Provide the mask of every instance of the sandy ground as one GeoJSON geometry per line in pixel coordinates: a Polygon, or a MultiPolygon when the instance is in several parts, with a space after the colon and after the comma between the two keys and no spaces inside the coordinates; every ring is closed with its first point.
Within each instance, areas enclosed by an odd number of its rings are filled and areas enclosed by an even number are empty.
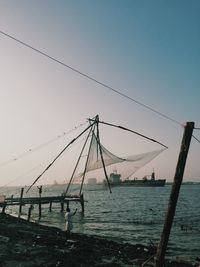
{"type": "MultiPolygon", "coordinates": [[[[94,236],[90,236],[78,234],[71,234],[70,238],[66,239],[65,233],[59,229],[54,227],[43,226],[35,223],[27,222],[26,220],[20,219],[4,214],[0,214],[0,267],[31,267],[35,266],[46,267],[65,267],[69,266],[94,267],[98,266],[111,267],[129,267],[140,266],[150,257],[155,254],[155,248],[151,247],[147,247],[140,245],[121,244],[94,236]]],[[[171,262],[167,262],[165,266],[174,267],[186,267],[197,266],[199,264],[171,262]]],[[[147,264],[143,267],[153,266],[147,264]]]]}

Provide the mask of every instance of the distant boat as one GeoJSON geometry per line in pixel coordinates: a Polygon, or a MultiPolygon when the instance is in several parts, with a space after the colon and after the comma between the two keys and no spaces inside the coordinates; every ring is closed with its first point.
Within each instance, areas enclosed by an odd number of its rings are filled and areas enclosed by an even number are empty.
{"type": "Polygon", "coordinates": [[[116,173],[118,172],[114,172],[110,174],[109,179],[110,184],[114,186],[127,186],[144,187],[161,187],[165,186],[166,179],[155,179],[155,174],[156,173],[152,172],[151,177],[150,179],[146,178],[148,177],[146,176],[141,179],[133,178],[135,179],[129,179],[121,180],[121,174],[116,173]]]}

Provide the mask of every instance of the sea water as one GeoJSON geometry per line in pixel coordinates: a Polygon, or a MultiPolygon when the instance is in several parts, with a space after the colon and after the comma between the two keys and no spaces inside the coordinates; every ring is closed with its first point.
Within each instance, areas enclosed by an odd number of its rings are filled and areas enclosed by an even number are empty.
{"type": "MultiPolygon", "coordinates": [[[[107,189],[101,185],[84,185],[85,213],[82,215],[80,203],[70,203],[70,207],[73,212],[78,207],[78,211],[73,218],[73,232],[100,236],[121,242],[128,242],[134,244],[138,243],[147,245],[151,243],[158,244],[165,219],[165,215],[167,211],[169,198],[171,190],[171,184],[164,187],[123,187],[117,186],[112,188],[112,193],[107,189]]],[[[200,256],[200,184],[182,185],[180,192],[173,225],[171,231],[167,252],[170,257],[180,257],[188,259],[194,259],[200,256]]],[[[60,211],[61,209],[60,204],[53,203],[51,213],[49,210],[49,205],[42,205],[42,217],[39,223],[58,227],[63,230],[65,229],[64,213],[60,211]]],[[[59,195],[66,190],[66,185],[57,185],[53,186],[44,186],[42,196],[59,195]]],[[[32,215],[32,220],[38,221],[38,206],[35,205],[32,215]]],[[[17,215],[18,208],[11,207],[6,211],[17,215]]],[[[79,185],[72,185],[71,193],[77,193],[79,189],[79,185]]],[[[23,212],[22,216],[26,217],[28,211],[28,207],[23,207],[23,212]]],[[[32,192],[32,195],[38,195],[38,191],[36,187],[32,192]]]]}

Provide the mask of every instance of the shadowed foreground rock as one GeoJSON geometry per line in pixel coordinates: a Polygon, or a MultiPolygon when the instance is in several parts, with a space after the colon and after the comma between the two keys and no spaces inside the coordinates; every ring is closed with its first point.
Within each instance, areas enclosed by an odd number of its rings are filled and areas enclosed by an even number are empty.
{"type": "MultiPolygon", "coordinates": [[[[101,238],[78,234],[73,234],[66,242],[65,233],[58,228],[39,225],[40,224],[33,223],[4,214],[0,214],[0,267],[31,267],[35,266],[48,267],[80,266],[84,267],[95,266],[103,267],[134,266],[139,266],[155,253],[155,249],[139,245],[121,244],[101,238]]],[[[169,263],[165,266],[178,267],[189,267],[195,265],[180,263],[169,263]]]]}

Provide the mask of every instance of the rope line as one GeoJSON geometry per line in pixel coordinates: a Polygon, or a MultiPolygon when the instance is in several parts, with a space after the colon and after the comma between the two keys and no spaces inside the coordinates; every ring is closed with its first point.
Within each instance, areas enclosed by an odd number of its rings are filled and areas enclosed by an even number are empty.
{"type": "MultiPolygon", "coordinates": [[[[13,182],[18,181],[22,179],[26,176],[30,174],[34,171],[38,169],[43,166],[49,162],[49,160],[53,160],[54,158],[54,156],[49,159],[44,161],[44,162],[37,165],[26,172],[16,177],[12,180],[1,186],[1,188],[10,186],[13,182]]],[[[78,142],[76,143],[78,143],[84,140],[83,138],[78,142]]],[[[29,184],[24,187],[28,187],[31,185],[29,184]]]]}
{"type": "MultiPolygon", "coordinates": [[[[122,129],[123,130],[131,132],[135,134],[151,141],[159,144],[167,149],[168,147],[160,142],[156,140],[151,138],[139,133],[140,132],[137,132],[122,126],[113,124],[112,123],[108,123],[103,121],[99,121],[99,123],[100,123],[110,126],[122,129]]],[[[94,119],[87,119],[90,121],[94,121],[94,119]]]]}
{"type": "Polygon", "coordinates": [[[50,140],[33,148],[28,150],[29,151],[26,151],[12,159],[5,161],[1,163],[0,162],[0,167],[2,167],[7,165],[13,162],[20,160],[22,158],[23,158],[29,154],[33,153],[53,143],[54,141],[55,143],[58,139],[62,138],[72,132],[86,124],[88,122],[84,122],[86,123],[83,123],[66,132],[63,133],[63,134],[56,136],[58,137],[53,138],[50,140]]]}
{"type": "Polygon", "coordinates": [[[8,34],[2,31],[0,31],[1,34],[21,44],[22,45],[27,47],[44,56],[54,61],[71,70],[88,79],[106,88],[123,97],[130,100],[135,103],[165,118],[177,124],[182,126],[182,124],[178,121],[153,108],[148,105],[144,104],[141,102],[131,97],[108,85],[102,82],[87,74],[86,74],[79,70],[57,59],[38,49],[37,49],[30,45],[8,34]]]}
{"type": "MultiPolygon", "coordinates": [[[[48,162],[49,161],[44,161],[46,162],[41,163],[33,168],[22,174],[14,178],[14,179],[3,185],[0,187],[6,187],[12,184],[13,182],[18,181],[34,171],[48,162]]],[[[53,160],[53,157],[52,158],[53,160]]]]}
{"type": "Polygon", "coordinates": [[[200,140],[198,139],[193,135],[192,136],[196,141],[200,143],[200,140]]]}
{"type": "Polygon", "coordinates": [[[75,141],[87,131],[94,123],[90,125],[85,129],[78,135],[69,142],[61,151],[53,160],[43,171],[34,181],[29,187],[27,191],[26,190],[26,194],[32,187],[43,175],[55,162],[65,151],[68,147],[72,145],[75,141]]]}

